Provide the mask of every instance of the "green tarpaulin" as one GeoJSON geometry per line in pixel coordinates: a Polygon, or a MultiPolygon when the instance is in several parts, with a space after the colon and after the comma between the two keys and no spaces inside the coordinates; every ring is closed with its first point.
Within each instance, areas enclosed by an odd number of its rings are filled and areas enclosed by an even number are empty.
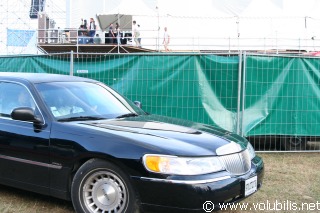
{"type": "Polygon", "coordinates": [[[19,72],[42,72],[64,74],[69,75],[72,66],[74,75],[96,79],[109,85],[132,100],[142,101],[143,109],[151,113],[175,117],[217,126],[235,132],[238,124],[242,133],[247,136],[260,135],[308,135],[313,136],[320,135],[320,113],[318,113],[320,92],[320,60],[316,58],[293,57],[281,56],[247,55],[241,63],[246,66],[239,71],[239,56],[227,56],[204,54],[179,54],[175,55],[149,54],[136,55],[130,54],[112,54],[106,56],[75,58],[71,60],[66,55],[11,57],[0,57],[0,70],[6,72],[10,71],[19,72]]]}

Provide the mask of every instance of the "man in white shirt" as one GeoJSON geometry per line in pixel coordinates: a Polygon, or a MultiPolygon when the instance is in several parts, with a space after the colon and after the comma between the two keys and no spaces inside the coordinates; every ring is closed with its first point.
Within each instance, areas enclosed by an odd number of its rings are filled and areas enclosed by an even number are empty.
{"type": "Polygon", "coordinates": [[[170,51],[168,47],[168,46],[170,42],[170,36],[167,31],[167,27],[164,27],[164,35],[163,44],[166,52],[170,51]]]}
{"type": "Polygon", "coordinates": [[[93,18],[90,18],[89,29],[88,28],[89,32],[89,36],[91,37],[89,43],[93,43],[93,37],[95,36],[96,28],[95,22],[93,18]]]}
{"type": "Polygon", "coordinates": [[[136,24],[136,22],[134,19],[133,24],[133,37],[136,44],[136,46],[140,47],[141,46],[139,41],[140,35],[140,33],[138,28],[136,24]]]}

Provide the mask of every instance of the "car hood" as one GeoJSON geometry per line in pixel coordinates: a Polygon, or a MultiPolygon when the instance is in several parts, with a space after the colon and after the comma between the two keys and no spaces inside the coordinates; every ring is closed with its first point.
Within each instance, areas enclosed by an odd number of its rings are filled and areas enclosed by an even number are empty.
{"type": "MultiPolygon", "coordinates": [[[[134,140],[138,143],[147,143],[147,145],[151,145],[158,148],[158,150],[170,150],[169,154],[175,154],[173,153],[181,154],[183,149],[183,154],[188,155],[196,154],[207,155],[217,155],[217,148],[230,145],[230,143],[237,144],[239,148],[236,151],[244,150],[247,145],[247,140],[240,136],[219,128],[211,126],[178,119],[155,115],[139,115],[141,116],[119,119],[114,119],[89,122],[84,122],[78,123],[78,125],[90,127],[114,134],[134,140]]],[[[229,153],[233,153],[231,149],[229,153]]],[[[221,154],[226,154],[225,152],[221,154]]]]}

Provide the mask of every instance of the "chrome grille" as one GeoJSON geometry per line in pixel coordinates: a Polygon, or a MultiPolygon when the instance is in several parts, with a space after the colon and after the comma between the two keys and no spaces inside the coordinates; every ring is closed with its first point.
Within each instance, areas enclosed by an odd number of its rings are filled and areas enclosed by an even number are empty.
{"type": "Polygon", "coordinates": [[[243,152],[228,155],[222,156],[219,157],[221,162],[222,162],[226,170],[233,175],[241,175],[247,173],[251,168],[251,162],[250,155],[248,151],[248,150],[241,151],[243,152]]]}

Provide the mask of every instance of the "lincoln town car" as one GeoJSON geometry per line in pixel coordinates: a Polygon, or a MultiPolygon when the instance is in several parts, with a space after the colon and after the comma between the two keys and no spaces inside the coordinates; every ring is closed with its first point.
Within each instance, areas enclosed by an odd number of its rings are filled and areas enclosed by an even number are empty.
{"type": "Polygon", "coordinates": [[[133,102],[101,82],[91,79],[66,75],[38,73],[19,73],[1,72],[0,77],[0,184],[18,188],[71,201],[75,211],[79,213],[154,212],[210,212],[219,208],[219,204],[233,203],[238,202],[257,192],[262,185],[264,173],[263,160],[257,155],[249,142],[244,138],[234,133],[212,126],[175,118],[145,112],[139,102],[133,102]]]}

